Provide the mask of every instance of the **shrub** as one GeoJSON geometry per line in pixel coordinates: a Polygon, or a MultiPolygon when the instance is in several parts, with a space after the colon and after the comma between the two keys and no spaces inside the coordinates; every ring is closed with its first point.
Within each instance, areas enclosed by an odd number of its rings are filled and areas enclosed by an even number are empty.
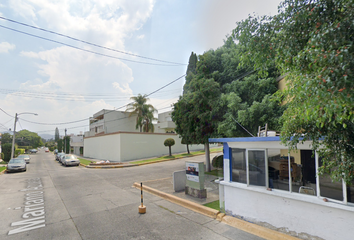
{"type": "Polygon", "coordinates": [[[12,143],[4,143],[6,144],[2,144],[2,152],[4,155],[3,160],[8,162],[10,160],[11,156],[11,151],[12,143]]]}
{"type": "Polygon", "coordinates": [[[164,146],[168,146],[169,148],[169,156],[171,156],[171,146],[175,145],[175,140],[173,138],[169,138],[164,141],[164,146]]]}
{"type": "Polygon", "coordinates": [[[212,166],[215,168],[223,168],[223,155],[217,155],[219,156],[215,156],[212,161],[212,166]]]}

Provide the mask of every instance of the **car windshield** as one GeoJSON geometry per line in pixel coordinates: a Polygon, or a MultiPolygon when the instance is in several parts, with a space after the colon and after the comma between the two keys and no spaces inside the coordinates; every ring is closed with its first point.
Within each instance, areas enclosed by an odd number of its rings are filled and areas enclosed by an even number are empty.
{"type": "Polygon", "coordinates": [[[27,155],[19,155],[17,158],[21,159],[28,158],[30,157],[27,155]]]}
{"type": "Polygon", "coordinates": [[[24,163],[24,160],[22,159],[12,159],[8,162],[11,163],[24,163]]]}
{"type": "Polygon", "coordinates": [[[65,159],[78,159],[73,155],[67,155],[66,154],[65,159]]]}

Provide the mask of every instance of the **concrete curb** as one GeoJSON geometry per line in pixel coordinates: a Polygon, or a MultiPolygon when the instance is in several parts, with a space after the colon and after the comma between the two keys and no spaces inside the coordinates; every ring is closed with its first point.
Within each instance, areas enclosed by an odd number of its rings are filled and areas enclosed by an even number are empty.
{"type": "MultiPolygon", "coordinates": [[[[143,163],[133,164],[124,164],[115,166],[110,165],[106,166],[105,165],[99,166],[95,166],[85,165],[81,163],[79,164],[87,168],[96,168],[100,169],[105,168],[122,168],[129,167],[140,166],[150,164],[163,162],[167,161],[171,161],[180,159],[192,157],[197,156],[204,155],[204,153],[201,154],[197,154],[192,156],[180,157],[175,158],[171,159],[165,159],[153,161],[143,163]]],[[[223,152],[221,151],[216,151],[219,152],[223,152]]],[[[138,159],[137,161],[139,161],[138,159]]],[[[142,159],[141,161],[143,161],[142,159]]]]}
{"type": "Polygon", "coordinates": [[[6,167],[4,170],[0,172],[0,175],[5,173],[6,169],[6,167]]]}
{"type": "MultiPolygon", "coordinates": [[[[221,212],[219,211],[193,202],[183,199],[179,198],[173,195],[169,194],[163,192],[144,185],[143,186],[143,190],[160,197],[164,199],[177,204],[194,211],[215,219],[216,219],[218,214],[221,212]]],[[[140,189],[140,183],[134,183],[133,187],[140,189]]]]}
{"type": "Polygon", "coordinates": [[[294,237],[277,231],[260,226],[259,225],[247,222],[231,216],[224,216],[221,220],[221,222],[225,223],[231,226],[260,237],[271,240],[299,240],[299,238],[294,237]]]}
{"type": "MultiPolygon", "coordinates": [[[[265,239],[274,240],[298,240],[300,239],[280,232],[245,221],[239,219],[231,216],[227,216],[219,211],[190,201],[185,199],[180,198],[170,194],[165,193],[147,186],[143,186],[143,190],[169,201],[191,210],[212,218],[231,226],[241,230],[260,237],[265,239]]],[[[133,187],[139,189],[141,188],[140,183],[134,182],[133,187]]]]}
{"type": "Polygon", "coordinates": [[[82,166],[85,166],[87,168],[104,169],[105,168],[109,169],[110,168],[121,168],[130,167],[139,166],[136,164],[129,164],[113,165],[108,165],[94,166],[86,165],[82,164],[82,166]]]}

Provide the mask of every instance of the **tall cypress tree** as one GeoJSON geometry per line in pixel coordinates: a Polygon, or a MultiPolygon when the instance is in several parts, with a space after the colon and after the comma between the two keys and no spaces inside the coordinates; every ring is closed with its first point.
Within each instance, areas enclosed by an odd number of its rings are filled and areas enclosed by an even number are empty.
{"type": "Polygon", "coordinates": [[[58,142],[59,138],[59,131],[57,127],[56,126],[55,133],[55,142],[58,142]]]}

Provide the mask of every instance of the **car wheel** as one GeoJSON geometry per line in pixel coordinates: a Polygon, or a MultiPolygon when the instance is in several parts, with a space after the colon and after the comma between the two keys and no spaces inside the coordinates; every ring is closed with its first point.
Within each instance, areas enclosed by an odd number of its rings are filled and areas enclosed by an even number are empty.
{"type": "Polygon", "coordinates": [[[24,171],[26,172],[27,168],[26,170],[26,167],[24,171]]]}

